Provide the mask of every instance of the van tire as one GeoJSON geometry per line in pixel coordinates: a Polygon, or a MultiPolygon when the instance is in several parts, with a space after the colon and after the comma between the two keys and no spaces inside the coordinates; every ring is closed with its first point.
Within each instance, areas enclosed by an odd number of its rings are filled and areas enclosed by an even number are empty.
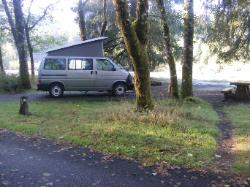
{"type": "Polygon", "coordinates": [[[51,97],[56,98],[62,97],[64,92],[64,88],[62,84],[58,83],[54,83],[50,86],[49,91],[49,93],[51,97]]]}
{"type": "Polygon", "coordinates": [[[115,96],[124,96],[126,92],[126,87],[125,83],[119,82],[115,84],[114,84],[112,92],[115,96]]]}

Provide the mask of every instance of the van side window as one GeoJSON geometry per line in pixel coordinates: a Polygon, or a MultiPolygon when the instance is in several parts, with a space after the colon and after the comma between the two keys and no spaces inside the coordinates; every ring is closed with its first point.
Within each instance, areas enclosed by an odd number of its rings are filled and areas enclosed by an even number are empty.
{"type": "Polygon", "coordinates": [[[69,71],[70,70],[93,70],[93,60],[91,59],[69,59],[68,64],[69,71]]]}
{"type": "Polygon", "coordinates": [[[114,69],[114,65],[108,60],[106,59],[96,59],[96,68],[97,70],[106,71],[114,71],[115,67],[114,69]]]}
{"type": "Polygon", "coordinates": [[[66,68],[66,59],[62,59],[61,57],[61,59],[51,58],[47,58],[45,59],[44,68],[46,70],[65,70],[66,68]]]}

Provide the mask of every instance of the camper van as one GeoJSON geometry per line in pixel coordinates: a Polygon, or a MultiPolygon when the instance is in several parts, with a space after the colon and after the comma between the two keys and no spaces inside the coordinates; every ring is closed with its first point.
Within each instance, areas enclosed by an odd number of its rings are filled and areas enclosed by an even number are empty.
{"type": "Polygon", "coordinates": [[[107,58],[81,57],[47,57],[41,62],[38,74],[38,90],[49,91],[51,97],[59,97],[63,96],[64,91],[110,91],[114,94],[118,96],[124,95],[126,91],[132,89],[133,85],[132,80],[132,76],[124,69],[116,64],[111,60],[107,58]]]}
{"type": "Polygon", "coordinates": [[[49,91],[50,96],[55,97],[62,97],[65,91],[107,91],[111,92],[115,95],[119,96],[124,95],[127,90],[133,89],[133,84],[132,77],[129,72],[124,69],[120,66],[115,63],[110,59],[105,57],[102,53],[102,43],[98,46],[98,42],[102,42],[102,38],[97,38],[99,39],[85,41],[77,44],[56,49],[47,52],[47,55],[41,63],[39,68],[38,75],[38,90],[49,91]],[[99,46],[100,50],[96,50],[99,46]],[[95,49],[95,52],[92,50],[95,49]]]}

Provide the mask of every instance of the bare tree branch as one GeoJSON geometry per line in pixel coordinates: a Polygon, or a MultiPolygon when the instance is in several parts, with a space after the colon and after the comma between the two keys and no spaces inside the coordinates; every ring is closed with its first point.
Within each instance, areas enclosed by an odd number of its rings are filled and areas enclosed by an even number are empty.
{"type": "Polygon", "coordinates": [[[31,10],[34,0],[31,0],[29,6],[28,11],[28,15],[26,21],[27,24],[29,24],[31,14],[31,10]]]}
{"type": "Polygon", "coordinates": [[[85,7],[85,6],[89,0],[84,0],[86,1],[82,2],[83,7],[85,7]]]}
{"type": "Polygon", "coordinates": [[[107,24],[107,0],[103,0],[103,22],[101,31],[100,36],[104,36],[104,34],[106,30],[107,24]]]}
{"type": "Polygon", "coordinates": [[[79,0],[78,5],[78,12],[79,22],[80,34],[81,40],[85,40],[87,39],[86,30],[85,16],[85,12],[84,8],[86,5],[88,1],[89,0],[85,0],[84,2],[81,0],[79,0]]]}
{"type": "MultiPolygon", "coordinates": [[[[54,4],[51,4],[49,5],[44,9],[43,14],[33,23],[34,24],[28,27],[29,31],[33,30],[36,26],[38,24],[44,19],[47,14],[49,10],[53,5],[54,4]]],[[[29,24],[28,21],[27,24],[29,24]]]]}
{"type": "Polygon", "coordinates": [[[9,31],[11,32],[11,28],[7,26],[1,26],[0,28],[0,32],[9,31]]]}

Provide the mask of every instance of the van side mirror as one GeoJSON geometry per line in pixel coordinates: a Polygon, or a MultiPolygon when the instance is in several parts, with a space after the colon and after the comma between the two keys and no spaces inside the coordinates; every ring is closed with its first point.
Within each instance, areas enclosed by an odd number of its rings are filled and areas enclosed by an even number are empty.
{"type": "Polygon", "coordinates": [[[113,66],[112,71],[116,71],[116,68],[114,67],[113,66]]]}

